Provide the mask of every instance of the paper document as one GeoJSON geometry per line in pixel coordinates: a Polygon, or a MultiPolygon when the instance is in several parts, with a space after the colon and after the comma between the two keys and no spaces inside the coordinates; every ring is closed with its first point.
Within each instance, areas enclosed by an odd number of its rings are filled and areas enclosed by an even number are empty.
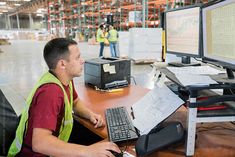
{"type": "Polygon", "coordinates": [[[164,85],[160,87],[156,87],[149,92],[137,102],[132,106],[133,111],[135,119],[133,121],[133,125],[139,130],[141,135],[146,134],[153,128],[158,124],[164,120],[180,107],[184,102],[183,100],[182,100],[165,85],[164,85]]]}
{"type": "Polygon", "coordinates": [[[135,157],[135,156],[131,154],[126,151],[123,152],[123,157],[135,157]]]}
{"type": "Polygon", "coordinates": [[[215,75],[221,73],[227,73],[223,70],[219,70],[214,68],[210,66],[189,66],[187,67],[168,67],[166,68],[172,72],[172,73],[177,74],[193,74],[208,75],[215,75]]]}
{"type": "Polygon", "coordinates": [[[194,85],[202,85],[217,84],[217,82],[213,80],[208,76],[202,75],[201,75],[185,74],[177,74],[175,75],[180,82],[183,86],[194,85]]]}

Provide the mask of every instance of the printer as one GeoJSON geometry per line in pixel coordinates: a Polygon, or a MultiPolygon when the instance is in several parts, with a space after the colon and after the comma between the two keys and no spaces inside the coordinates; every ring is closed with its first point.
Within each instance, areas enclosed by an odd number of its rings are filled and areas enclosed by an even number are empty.
{"type": "Polygon", "coordinates": [[[106,58],[102,57],[103,58],[98,58],[86,60],[84,66],[84,74],[85,84],[96,88],[103,89],[109,89],[118,88],[122,87],[127,86],[130,84],[131,67],[131,63],[129,59],[110,58],[106,58]]]}

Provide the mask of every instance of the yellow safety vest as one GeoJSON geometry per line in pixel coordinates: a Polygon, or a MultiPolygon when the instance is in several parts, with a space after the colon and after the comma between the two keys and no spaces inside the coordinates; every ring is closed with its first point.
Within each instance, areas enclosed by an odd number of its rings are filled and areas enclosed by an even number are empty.
{"type": "Polygon", "coordinates": [[[104,34],[102,30],[99,28],[97,31],[97,36],[96,34],[97,40],[97,42],[104,42],[105,40],[104,34]]]}
{"type": "Polygon", "coordinates": [[[118,33],[115,29],[111,29],[109,32],[109,39],[108,37],[109,42],[117,42],[118,38],[117,39],[118,33]]]}
{"type": "Polygon", "coordinates": [[[49,83],[54,83],[60,86],[63,91],[64,95],[65,113],[60,129],[60,133],[58,137],[60,139],[66,142],[67,142],[70,136],[72,130],[73,124],[72,107],[73,109],[73,93],[72,82],[69,83],[70,95],[70,102],[65,90],[61,82],[52,74],[48,72],[44,74],[36,85],[31,92],[26,101],[26,106],[23,111],[21,117],[20,122],[16,131],[15,139],[14,140],[8,152],[8,157],[13,157],[20,152],[20,151],[22,147],[24,137],[24,133],[27,129],[27,127],[25,131],[25,127],[28,119],[29,109],[32,102],[33,97],[38,88],[43,85],[49,83]]]}

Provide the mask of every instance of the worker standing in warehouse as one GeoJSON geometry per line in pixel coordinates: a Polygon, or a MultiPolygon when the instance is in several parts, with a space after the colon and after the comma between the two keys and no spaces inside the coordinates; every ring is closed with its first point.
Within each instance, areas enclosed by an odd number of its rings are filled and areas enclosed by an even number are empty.
{"type": "Polygon", "coordinates": [[[104,32],[104,24],[102,24],[99,26],[99,30],[98,28],[96,36],[97,42],[101,43],[100,44],[100,48],[99,57],[102,57],[103,56],[104,44],[105,39],[104,32]]]}
{"type": "Polygon", "coordinates": [[[108,39],[110,47],[111,56],[113,57],[117,57],[117,48],[118,34],[117,30],[111,25],[109,26],[108,39]]]}

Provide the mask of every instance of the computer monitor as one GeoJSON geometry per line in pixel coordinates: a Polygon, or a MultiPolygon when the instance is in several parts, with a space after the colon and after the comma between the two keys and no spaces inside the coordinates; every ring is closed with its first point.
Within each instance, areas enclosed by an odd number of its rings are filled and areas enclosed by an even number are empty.
{"type": "Polygon", "coordinates": [[[169,53],[174,54],[182,58],[181,63],[169,63],[170,65],[177,66],[182,66],[201,65],[198,63],[191,63],[190,61],[190,57],[201,57],[201,39],[200,41],[201,35],[201,21],[201,12],[200,5],[192,5],[194,6],[189,6],[171,10],[166,11],[165,14],[165,20],[166,42],[166,53],[169,53]]]}
{"type": "Polygon", "coordinates": [[[227,70],[227,79],[234,79],[233,71],[231,70],[235,70],[235,0],[225,0],[214,3],[210,3],[202,8],[203,38],[203,61],[208,62],[221,66],[227,70]]]}

